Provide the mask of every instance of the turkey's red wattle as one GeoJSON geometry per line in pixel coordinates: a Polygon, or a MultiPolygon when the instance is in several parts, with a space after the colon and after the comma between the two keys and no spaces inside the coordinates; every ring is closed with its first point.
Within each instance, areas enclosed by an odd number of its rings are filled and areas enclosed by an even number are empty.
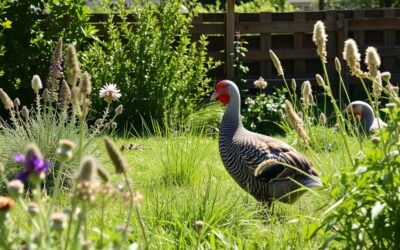
{"type": "Polygon", "coordinates": [[[220,102],[224,104],[228,104],[230,99],[230,96],[228,95],[222,95],[220,94],[218,98],[219,98],[220,102]]]}

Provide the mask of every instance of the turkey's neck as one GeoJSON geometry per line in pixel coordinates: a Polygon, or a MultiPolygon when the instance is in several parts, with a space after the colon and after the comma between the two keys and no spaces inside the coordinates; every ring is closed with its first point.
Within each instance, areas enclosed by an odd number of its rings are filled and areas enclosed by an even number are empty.
{"type": "Polygon", "coordinates": [[[361,123],[364,124],[367,131],[366,131],[368,134],[368,131],[373,123],[375,118],[372,108],[368,107],[364,107],[362,111],[361,119],[361,123]]]}
{"type": "Polygon", "coordinates": [[[242,127],[242,124],[240,114],[240,95],[236,91],[232,91],[230,98],[230,102],[228,104],[221,123],[221,134],[229,135],[233,135],[236,131],[237,129],[242,127]]]}

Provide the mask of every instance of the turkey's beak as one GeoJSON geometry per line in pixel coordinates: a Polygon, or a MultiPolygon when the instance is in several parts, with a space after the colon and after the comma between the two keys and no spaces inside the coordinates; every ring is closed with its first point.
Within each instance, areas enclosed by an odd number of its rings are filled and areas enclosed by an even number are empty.
{"type": "Polygon", "coordinates": [[[213,100],[218,98],[219,94],[217,91],[214,91],[213,94],[212,94],[210,99],[213,100]]]}

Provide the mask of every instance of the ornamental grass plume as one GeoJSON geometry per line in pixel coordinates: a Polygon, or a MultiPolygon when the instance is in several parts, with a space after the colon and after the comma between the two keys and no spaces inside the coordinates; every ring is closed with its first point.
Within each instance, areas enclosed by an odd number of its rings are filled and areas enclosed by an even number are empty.
{"type": "Polygon", "coordinates": [[[326,115],[322,112],[321,114],[320,112],[319,118],[319,122],[320,124],[325,126],[327,122],[327,120],[326,115]]]}
{"type": "Polygon", "coordinates": [[[347,63],[351,71],[352,75],[356,76],[361,77],[363,76],[363,72],[361,71],[360,64],[360,60],[361,56],[359,52],[358,47],[356,43],[352,38],[345,40],[345,44],[343,54],[343,58],[347,63]]]}
{"type": "Polygon", "coordinates": [[[292,77],[291,86],[292,90],[295,92],[296,92],[297,86],[296,80],[293,78],[292,77]]]}
{"type": "Polygon", "coordinates": [[[326,86],[325,82],[323,78],[320,74],[316,74],[316,78],[318,85],[324,88],[325,90],[326,86]]]}
{"type": "Polygon", "coordinates": [[[59,79],[61,78],[62,66],[62,47],[63,43],[62,42],[62,38],[60,37],[55,48],[51,59],[51,63],[49,69],[49,76],[47,82],[47,86],[45,86],[49,89],[51,97],[55,102],[59,88],[59,79]]]}
{"type": "Polygon", "coordinates": [[[372,96],[376,98],[380,97],[382,92],[383,87],[382,86],[382,80],[380,76],[379,75],[373,79],[372,84],[372,96]]]}
{"type": "Polygon", "coordinates": [[[314,105],[314,99],[312,94],[312,90],[310,81],[306,80],[308,81],[304,81],[301,87],[302,97],[303,106],[306,108],[310,107],[310,106],[314,105]]]}
{"type": "Polygon", "coordinates": [[[342,70],[340,61],[338,57],[335,57],[335,68],[338,73],[342,72],[340,71],[342,70]]]}
{"type": "Polygon", "coordinates": [[[272,50],[269,50],[269,51],[271,58],[272,61],[278,73],[278,75],[284,76],[284,72],[279,59],[276,55],[272,50]]]}
{"type": "Polygon", "coordinates": [[[326,56],[327,58],[326,45],[327,39],[327,35],[325,31],[325,26],[323,22],[321,21],[317,21],[314,26],[313,35],[312,39],[315,44],[317,47],[317,53],[321,59],[323,63],[326,63],[327,61],[326,56]]]}
{"type": "Polygon", "coordinates": [[[71,44],[69,44],[67,50],[67,52],[65,58],[65,64],[66,70],[65,70],[67,82],[72,86],[75,86],[78,78],[80,74],[80,67],[76,51],[75,46],[71,44]]]}
{"type": "Polygon", "coordinates": [[[76,178],[76,187],[74,193],[74,197],[80,200],[85,201],[93,202],[95,200],[95,196],[96,190],[98,186],[98,182],[96,181],[97,167],[96,161],[94,157],[90,156],[86,156],[86,157],[82,159],[81,163],[80,170],[76,178]]]}
{"type": "Polygon", "coordinates": [[[258,80],[254,81],[254,86],[259,89],[265,89],[267,86],[268,85],[266,81],[265,81],[261,76],[258,80]]]}
{"type": "Polygon", "coordinates": [[[21,103],[19,98],[15,98],[13,104],[14,102],[14,105],[17,109],[19,107],[21,103]]]}
{"type": "Polygon", "coordinates": [[[61,105],[66,105],[71,102],[71,90],[68,84],[65,80],[63,80],[60,94],[60,99],[59,101],[61,105]]]}
{"type": "Polygon", "coordinates": [[[379,55],[377,52],[376,48],[372,47],[368,47],[366,50],[366,53],[365,62],[369,71],[369,76],[373,79],[377,78],[378,74],[379,74],[379,70],[378,70],[381,64],[381,60],[379,55]]]}
{"type": "Polygon", "coordinates": [[[115,168],[116,173],[120,174],[122,173],[126,173],[127,169],[128,169],[128,165],[125,160],[120,151],[113,142],[109,138],[105,138],[104,140],[107,151],[111,160],[112,161],[115,168]]]}
{"type": "Polygon", "coordinates": [[[90,95],[90,94],[92,90],[92,85],[90,76],[88,72],[86,70],[82,75],[80,85],[79,84],[81,94],[84,95],[90,95]]]}
{"type": "Polygon", "coordinates": [[[387,71],[383,72],[382,71],[381,76],[382,80],[388,83],[390,82],[391,77],[391,73],[387,71]]]}
{"type": "Polygon", "coordinates": [[[49,102],[50,100],[51,95],[49,90],[47,88],[45,89],[44,90],[42,94],[42,98],[44,102],[49,102]]]}
{"type": "Polygon", "coordinates": [[[111,179],[109,174],[106,169],[102,166],[101,165],[97,165],[97,174],[100,178],[102,181],[107,183],[110,182],[111,179]]]}
{"type": "Polygon", "coordinates": [[[1,87],[0,89],[0,97],[1,101],[3,104],[6,110],[12,110],[10,109],[14,108],[14,104],[10,97],[7,94],[1,87]]]}
{"type": "Polygon", "coordinates": [[[296,132],[302,140],[304,143],[309,144],[309,138],[303,127],[303,122],[301,118],[297,115],[290,101],[286,100],[285,101],[285,110],[288,117],[289,123],[291,126],[296,132]]]}
{"type": "Polygon", "coordinates": [[[115,110],[115,114],[118,115],[122,114],[123,110],[123,106],[121,103],[115,110]]]}
{"type": "Polygon", "coordinates": [[[32,88],[36,94],[37,93],[38,93],[40,89],[44,88],[43,87],[40,77],[38,75],[34,75],[31,81],[31,84],[32,88]]]}

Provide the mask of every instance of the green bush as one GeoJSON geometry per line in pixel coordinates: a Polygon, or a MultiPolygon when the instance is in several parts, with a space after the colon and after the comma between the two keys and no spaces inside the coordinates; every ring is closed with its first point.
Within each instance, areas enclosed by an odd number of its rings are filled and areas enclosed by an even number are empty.
{"type": "MultiPolygon", "coordinates": [[[[69,73],[71,66],[66,63],[73,61],[78,57],[71,58],[71,54],[76,54],[73,46],[69,45],[65,61],[62,55],[62,40],[60,39],[53,54],[51,66],[51,73],[46,82],[51,82],[52,88],[47,88],[42,91],[43,85],[36,74],[32,80],[32,88],[31,92],[36,94],[36,101],[27,106],[21,106],[18,99],[13,102],[7,94],[0,88],[0,97],[10,117],[10,122],[0,118],[0,144],[5,146],[0,148],[0,156],[5,162],[6,168],[4,174],[9,179],[15,178],[22,172],[23,166],[13,160],[15,154],[24,150],[27,144],[34,143],[40,147],[45,158],[53,164],[44,182],[45,188],[53,188],[55,177],[60,170],[60,163],[57,159],[56,150],[60,139],[67,139],[79,145],[79,154],[75,154],[71,161],[62,169],[63,186],[70,187],[81,158],[82,154],[95,154],[98,148],[95,142],[95,137],[110,131],[115,118],[123,110],[112,112],[105,112],[103,118],[91,126],[87,124],[90,101],[86,96],[90,91],[90,80],[86,72],[79,76],[79,66],[75,70],[75,75],[72,79],[79,79],[79,90],[76,92],[76,82],[71,82],[72,94],[69,86],[65,81],[61,85],[62,76],[69,73]],[[66,70],[61,72],[62,67],[66,70]],[[110,119],[111,114],[115,116],[110,119]]],[[[111,101],[106,109],[110,109],[111,101]]],[[[74,65],[80,65],[75,60],[74,65]]],[[[5,183],[1,183],[3,189],[5,183]]]]}
{"type": "MultiPolygon", "coordinates": [[[[8,91],[14,91],[20,88],[24,90],[28,89],[30,85],[30,80],[34,74],[45,76],[48,72],[49,64],[47,60],[51,56],[52,50],[57,42],[57,38],[61,36],[68,43],[76,43],[77,47],[83,43],[86,38],[95,34],[95,30],[93,26],[87,25],[89,10],[85,5],[85,0],[67,0],[63,1],[53,0],[30,0],[28,1],[10,1],[9,5],[4,14],[2,14],[2,20],[7,20],[12,22],[12,27],[3,31],[3,33],[0,37],[0,44],[4,45],[5,51],[4,56],[0,57],[0,69],[4,69],[4,75],[1,79],[1,85],[8,91]]],[[[25,98],[28,95],[21,91],[25,98]]]]}
{"type": "Polygon", "coordinates": [[[252,98],[248,96],[245,100],[245,104],[242,109],[243,121],[244,126],[254,131],[264,134],[272,135],[277,134],[284,134],[284,132],[279,125],[282,120],[282,115],[285,99],[285,94],[288,90],[282,89],[284,90],[278,89],[271,94],[267,95],[265,93],[261,93],[252,98]]]}
{"type": "MultiPolygon", "coordinates": [[[[238,5],[235,4],[235,11],[238,12],[248,13],[255,12],[266,12],[289,11],[293,11],[294,7],[286,0],[252,0],[254,1],[243,2],[238,5]]],[[[226,11],[222,6],[220,0],[216,0],[215,4],[208,4],[202,5],[200,11],[203,12],[216,13],[220,12],[221,13],[226,11]]]]}
{"type": "MultiPolygon", "coordinates": [[[[127,121],[138,126],[142,124],[141,117],[149,124],[151,120],[159,122],[185,119],[195,108],[209,90],[208,85],[207,72],[216,65],[212,60],[206,57],[207,40],[203,35],[198,42],[191,42],[189,30],[195,10],[185,14],[180,11],[181,1],[163,1],[159,4],[155,5],[146,1],[134,1],[134,6],[130,9],[126,8],[123,1],[116,3],[105,0],[102,4],[108,15],[108,19],[105,25],[107,39],[95,41],[87,50],[82,57],[84,67],[90,69],[93,79],[95,94],[102,85],[113,82],[118,85],[123,94],[122,101],[127,109],[123,117],[127,121]],[[111,21],[117,16],[122,20],[117,26],[111,21]],[[127,19],[135,19],[134,25],[127,19]]],[[[94,105],[97,110],[102,110],[102,103],[94,101],[94,105]]]]}

